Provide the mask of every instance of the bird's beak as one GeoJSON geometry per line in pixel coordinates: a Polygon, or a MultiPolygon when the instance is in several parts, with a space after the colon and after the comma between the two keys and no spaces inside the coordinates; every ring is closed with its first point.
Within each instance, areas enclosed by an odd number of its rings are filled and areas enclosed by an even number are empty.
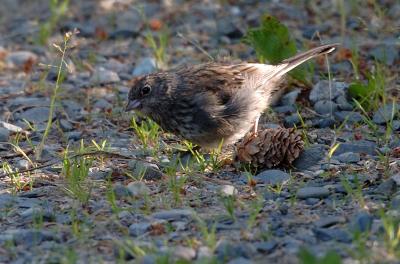
{"type": "Polygon", "coordinates": [[[125,110],[126,112],[137,109],[139,106],[140,108],[141,103],[140,101],[135,99],[136,100],[130,100],[126,106],[125,110]]]}

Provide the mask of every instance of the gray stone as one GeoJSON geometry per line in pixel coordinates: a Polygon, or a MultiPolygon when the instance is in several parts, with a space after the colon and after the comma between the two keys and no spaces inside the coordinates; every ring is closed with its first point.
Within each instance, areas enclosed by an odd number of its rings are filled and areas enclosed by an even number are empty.
{"type": "Polygon", "coordinates": [[[395,181],[392,179],[387,179],[379,184],[378,186],[374,191],[374,193],[379,194],[381,194],[385,196],[390,196],[397,191],[397,187],[395,181]]]}
{"type": "Polygon", "coordinates": [[[228,262],[227,264],[250,264],[254,263],[254,262],[248,259],[242,257],[238,257],[238,258],[233,259],[228,262]]]}
{"type": "Polygon", "coordinates": [[[144,182],[140,181],[133,181],[135,182],[130,182],[127,187],[130,193],[133,197],[139,198],[143,198],[149,195],[150,194],[150,190],[144,182]]]}
{"type": "Polygon", "coordinates": [[[296,112],[296,108],[292,105],[284,105],[282,106],[277,106],[273,107],[273,111],[277,113],[292,113],[296,112]]]}
{"type": "Polygon", "coordinates": [[[142,161],[136,160],[130,160],[128,163],[128,167],[132,170],[133,176],[138,179],[154,180],[158,180],[162,178],[163,174],[158,168],[155,164],[147,163],[142,161]]]}
{"type": "Polygon", "coordinates": [[[301,93],[301,89],[294,89],[294,90],[284,95],[280,100],[281,105],[284,105],[293,106],[296,102],[298,95],[301,93]]]}
{"type": "Polygon", "coordinates": [[[237,258],[243,257],[247,259],[249,259],[256,253],[256,249],[251,245],[247,243],[235,243],[225,240],[220,240],[216,247],[215,252],[217,259],[221,261],[225,261],[237,258]]]}
{"type": "Polygon", "coordinates": [[[181,220],[190,219],[193,217],[193,213],[191,210],[187,209],[174,209],[170,210],[166,210],[153,213],[152,216],[153,218],[165,220],[170,221],[177,221],[181,220]]]}
{"type": "Polygon", "coordinates": [[[47,121],[49,116],[49,108],[47,107],[34,107],[36,108],[31,108],[19,114],[17,117],[20,120],[26,120],[33,123],[43,123],[47,121]]]}
{"type": "Polygon", "coordinates": [[[343,223],[345,222],[345,218],[338,216],[325,216],[327,217],[322,217],[318,220],[314,222],[314,225],[319,228],[325,228],[330,227],[339,223],[343,223]]]}
{"type": "Polygon", "coordinates": [[[60,237],[54,233],[49,231],[33,229],[12,229],[7,231],[0,235],[0,244],[8,241],[16,244],[17,245],[21,245],[32,246],[41,244],[44,241],[61,241],[60,237]]]}
{"type": "Polygon", "coordinates": [[[154,58],[149,57],[145,57],[140,60],[139,61],[136,65],[132,73],[132,74],[134,77],[152,73],[156,71],[157,67],[156,66],[156,62],[154,58]]]}
{"type": "Polygon", "coordinates": [[[339,96],[335,99],[336,104],[337,104],[339,109],[346,111],[350,111],[354,108],[353,107],[347,100],[345,96],[341,95],[339,96]]]}
{"type": "Polygon", "coordinates": [[[152,224],[147,222],[145,223],[135,223],[130,225],[129,228],[129,235],[135,237],[141,236],[148,232],[151,228],[152,224]]]}
{"type": "Polygon", "coordinates": [[[10,134],[9,130],[5,128],[0,127],[0,142],[8,142],[10,134]]]}
{"type": "Polygon", "coordinates": [[[372,226],[373,218],[369,213],[365,212],[361,212],[356,215],[355,216],[352,221],[349,225],[349,229],[353,232],[365,232],[370,231],[372,226]]]}
{"type": "Polygon", "coordinates": [[[348,152],[359,153],[363,153],[371,155],[376,155],[376,153],[377,147],[375,142],[368,141],[364,140],[361,140],[357,141],[353,141],[356,143],[340,143],[333,155],[336,156],[348,152]]]}
{"type": "Polygon", "coordinates": [[[64,131],[69,131],[73,130],[73,126],[72,126],[71,122],[68,121],[64,119],[60,119],[59,122],[60,128],[64,131]]]}
{"type": "Polygon", "coordinates": [[[12,52],[7,55],[6,60],[8,63],[14,66],[20,67],[25,65],[25,64],[30,62],[35,63],[37,60],[37,55],[30,51],[14,51],[16,52],[12,52]]]}
{"type": "Polygon", "coordinates": [[[330,92],[329,85],[329,81],[325,80],[323,80],[314,85],[314,86],[310,93],[309,99],[315,104],[319,101],[330,101],[342,95],[342,96],[346,96],[347,88],[348,88],[348,84],[341,82],[332,82],[331,85],[331,90],[330,92]]]}
{"type": "Polygon", "coordinates": [[[20,169],[28,169],[30,166],[29,161],[28,161],[24,159],[20,160],[18,160],[16,164],[16,167],[20,169]]]}
{"type": "Polygon", "coordinates": [[[369,52],[373,58],[388,65],[393,65],[400,57],[398,46],[394,45],[386,44],[387,43],[380,45],[379,45],[371,50],[369,52]]]}
{"type": "Polygon", "coordinates": [[[315,198],[324,198],[329,196],[330,194],[329,190],[327,188],[321,187],[302,187],[304,188],[300,188],[297,192],[297,196],[296,197],[300,199],[315,198]]]}
{"type": "Polygon", "coordinates": [[[257,183],[261,183],[269,185],[275,185],[284,184],[288,182],[290,178],[289,174],[285,172],[280,170],[273,169],[271,170],[266,170],[256,175],[253,179],[257,181],[257,183]]]}
{"type": "Polygon", "coordinates": [[[224,17],[226,18],[218,19],[217,21],[217,25],[218,35],[221,36],[221,35],[226,36],[232,39],[234,39],[241,38],[243,35],[243,31],[239,27],[232,19],[232,17],[224,17]]]}
{"type": "Polygon", "coordinates": [[[105,109],[110,109],[112,108],[112,104],[110,103],[106,100],[102,98],[98,100],[97,100],[93,106],[94,108],[105,109]]]}
{"type": "Polygon", "coordinates": [[[89,172],[88,176],[93,179],[96,180],[105,180],[111,175],[112,171],[112,169],[110,168],[101,169],[95,168],[97,169],[91,169],[89,172]]]}
{"type": "Polygon", "coordinates": [[[315,103],[314,108],[316,112],[322,115],[332,114],[336,112],[338,108],[337,104],[331,101],[327,100],[322,100],[315,103]]]}
{"type": "Polygon", "coordinates": [[[79,141],[82,137],[82,132],[80,131],[69,131],[71,132],[66,132],[65,135],[67,137],[68,141],[72,140],[73,141],[79,141]]]}
{"type": "Polygon", "coordinates": [[[377,124],[385,124],[388,122],[394,117],[398,116],[399,114],[398,115],[400,108],[400,104],[395,104],[389,103],[379,108],[373,115],[373,121],[377,124]]]}
{"type": "Polygon", "coordinates": [[[23,130],[22,128],[12,124],[2,121],[0,121],[0,128],[4,128],[8,130],[9,131],[19,133],[17,132],[22,132],[23,130]]]}
{"type": "Polygon", "coordinates": [[[397,174],[393,175],[392,174],[391,178],[396,184],[398,188],[400,185],[400,173],[397,174]]]}
{"type": "Polygon", "coordinates": [[[129,189],[125,186],[119,183],[118,183],[114,185],[113,190],[115,195],[117,199],[125,198],[126,197],[130,197],[131,194],[130,193],[129,189]]]}
{"type": "Polygon", "coordinates": [[[325,147],[322,145],[320,145],[316,144],[318,145],[313,145],[309,148],[304,150],[300,155],[298,159],[297,158],[293,164],[297,169],[301,170],[305,170],[315,165],[325,157],[326,153],[325,147]]]}
{"type": "Polygon", "coordinates": [[[337,158],[340,162],[347,163],[355,163],[360,161],[360,154],[358,153],[349,152],[345,152],[337,156],[337,158]]]}
{"type": "Polygon", "coordinates": [[[298,114],[296,113],[290,115],[285,117],[284,122],[285,126],[288,127],[293,127],[295,125],[300,124],[301,120],[298,114]]]}
{"type": "Polygon", "coordinates": [[[392,124],[392,128],[395,132],[396,131],[400,130],[400,120],[393,120],[392,124]]]}
{"type": "Polygon", "coordinates": [[[325,241],[327,241],[334,240],[345,243],[349,243],[351,242],[351,238],[349,233],[341,229],[337,228],[314,228],[313,231],[318,240],[325,241]]]}
{"type": "Polygon", "coordinates": [[[180,246],[176,246],[173,251],[173,256],[178,259],[183,260],[189,261],[194,259],[196,256],[196,251],[193,249],[189,247],[180,246]]]}
{"type": "Polygon", "coordinates": [[[278,244],[276,241],[272,240],[273,241],[269,241],[257,242],[253,243],[253,245],[256,249],[259,252],[265,254],[269,254],[273,252],[275,248],[279,245],[278,244]]]}
{"type": "Polygon", "coordinates": [[[357,112],[347,111],[336,111],[334,114],[334,115],[338,120],[342,122],[346,120],[350,123],[358,123],[364,120],[361,114],[357,112]]]}
{"type": "Polygon", "coordinates": [[[220,191],[223,196],[232,196],[237,194],[238,192],[238,190],[232,185],[225,185],[221,186],[221,191],[220,191]]]}
{"type": "Polygon", "coordinates": [[[94,84],[103,84],[116,83],[120,81],[120,79],[117,73],[106,69],[102,67],[98,67],[94,72],[91,78],[91,82],[94,84]]]}

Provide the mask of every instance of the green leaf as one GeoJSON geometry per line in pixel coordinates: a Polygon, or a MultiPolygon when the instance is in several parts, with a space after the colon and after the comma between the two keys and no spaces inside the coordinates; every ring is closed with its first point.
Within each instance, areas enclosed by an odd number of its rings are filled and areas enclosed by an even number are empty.
{"type": "MultiPolygon", "coordinates": [[[[258,59],[263,63],[267,61],[273,64],[277,64],[286,59],[295,55],[297,52],[295,41],[291,37],[288,28],[273,16],[267,15],[262,18],[261,27],[250,29],[244,38],[244,41],[255,49],[258,59]]],[[[306,77],[308,72],[305,67],[299,67],[290,72],[291,77],[303,82],[308,82],[306,77]]]]}

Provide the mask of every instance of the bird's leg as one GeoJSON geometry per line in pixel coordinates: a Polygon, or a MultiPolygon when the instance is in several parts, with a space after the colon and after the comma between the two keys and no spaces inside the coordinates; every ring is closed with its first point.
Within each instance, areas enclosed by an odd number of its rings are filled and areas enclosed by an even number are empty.
{"type": "Polygon", "coordinates": [[[259,121],[260,117],[260,115],[257,115],[257,116],[254,123],[253,129],[253,133],[256,137],[257,136],[258,126],[259,121]]]}

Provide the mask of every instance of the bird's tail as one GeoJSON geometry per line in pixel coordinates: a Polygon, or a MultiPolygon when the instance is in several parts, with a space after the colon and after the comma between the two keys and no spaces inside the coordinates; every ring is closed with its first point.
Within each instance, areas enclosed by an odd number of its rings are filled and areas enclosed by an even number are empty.
{"type": "Polygon", "coordinates": [[[313,58],[321,55],[330,53],[335,50],[336,47],[340,45],[341,44],[335,43],[337,44],[329,44],[320,46],[307,51],[296,55],[281,62],[278,66],[282,66],[278,72],[277,73],[278,76],[282,76],[291,70],[303,63],[313,58]]]}

